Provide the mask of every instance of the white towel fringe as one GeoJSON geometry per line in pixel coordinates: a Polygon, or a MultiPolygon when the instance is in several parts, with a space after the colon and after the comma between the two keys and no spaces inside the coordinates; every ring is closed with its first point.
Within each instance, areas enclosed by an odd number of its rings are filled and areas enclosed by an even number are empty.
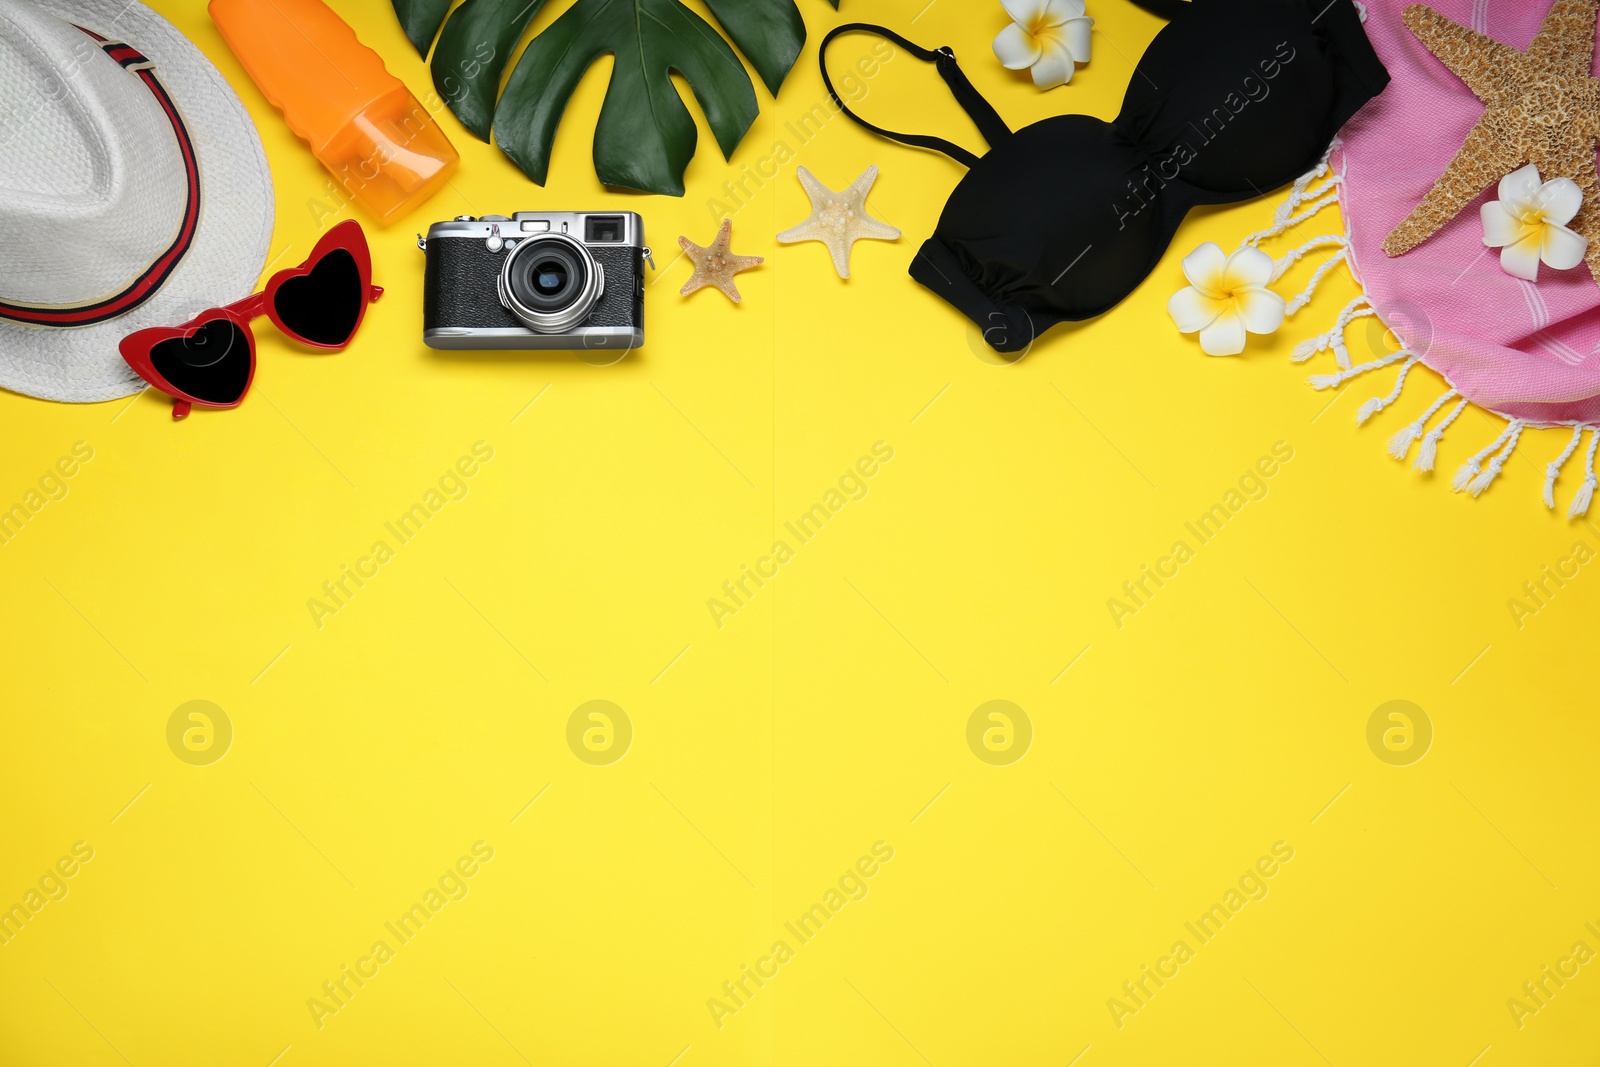
{"type": "Polygon", "coordinates": [[[1294,348],[1291,358],[1292,362],[1303,362],[1324,351],[1332,349],[1341,370],[1351,369],[1350,357],[1344,341],[1345,330],[1353,319],[1376,315],[1376,311],[1367,303],[1367,298],[1363,295],[1355,298],[1340,312],[1333,327],[1328,333],[1303,341],[1294,348]]]}
{"type": "MultiPolygon", "coordinates": [[[[1345,343],[1345,330],[1351,322],[1358,318],[1369,317],[1374,317],[1378,314],[1374,308],[1367,306],[1349,314],[1345,321],[1330,338],[1330,347],[1335,357],[1337,365],[1343,368],[1349,368],[1351,364],[1351,358],[1345,343]]],[[[1360,299],[1365,300],[1365,296],[1360,299]]]]}
{"type": "Polygon", "coordinates": [[[1438,445],[1448,427],[1460,417],[1470,403],[1464,397],[1447,416],[1432,430],[1425,435],[1419,448],[1415,468],[1423,472],[1431,472],[1435,467],[1438,445]]]}
{"type": "Polygon", "coordinates": [[[1304,194],[1304,199],[1308,201],[1321,197],[1334,190],[1339,186],[1341,179],[1335,175],[1330,177],[1322,184],[1313,189],[1307,189],[1304,194]]]}
{"type": "Polygon", "coordinates": [[[1600,446],[1600,426],[1591,429],[1591,438],[1586,457],[1585,470],[1585,478],[1569,509],[1568,519],[1583,517],[1589,509],[1597,486],[1596,465],[1597,446],[1600,446]]]}
{"type": "Polygon", "coordinates": [[[1506,462],[1516,447],[1526,423],[1520,420],[1514,420],[1509,438],[1503,450],[1497,454],[1483,472],[1471,481],[1469,489],[1474,498],[1481,495],[1493,482],[1498,476],[1506,462]]]}
{"type": "Polygon", "coordinates": [[[1294,206],[1304,199],[1312,182],[1330,173],[1330,166],[1329,162],[1332,150],[1331,145],[1314,167],[1297,178],[1292,186],[1287,208],[1281,205],[1277,213],[1278,218],[1287,218],[1292,212],[1294,206]]]}
{"type": "Polygon", "coordinates": [[[1276,261],[1270,280],[1276,281],[1304,257],[1310,253],[1324,248],[1333,247],[1342,249],[1346,247],[1347,241],[1342,234],[1324,234],[1313,238],[1301,246],[1287,253],[1276,261]]]}
{"type": "Polygon", "coordinates": [[[1246,238],[1242,244],[1255,247],[1262,241],[1280,234],[1313,217],[1330,204],[1338,202],[1340,178],[1335,175],[1314,190],[1310,189],[1311,182],[1330,173],[1329,158],[1333,149],[1331,146],[1318,165],[1295,181],[1287,198],[1275,212],[1273,225],[1246,238]],[[1309,201],[1314,201],[1306,211],[1297,214],[1301,206],[1309,201]]]}
{"type": "Polygon", "coordinates": [[[1328,335],[1324,334],[1313,338],[1309,338],[1297,344],[1293,350],[1290,361],[1297,363],[1304,362],[1328,348],[1328,335]]]}
{"type": "Polygon", "coordinates": [[[1415,421],[1395,434],[1389,442],[1389,454],[1399,462],[1405,459],[1413,442],[1423,435],[1427,421],[1442,408],[1444,404],[1458,395],[1457,391],[1452,388],[1442,395],[1415,421]]]}
{"type": "Polygon", "coordinates": [[[1385,409],[1399,398],[1410,370],[1415,366],[1420,357],[1407,353],[1409,357],[1401,368],[1392,391],[1386,397],[1370,399],[1362,404],[1358,411],[1356,419],[1358,425],[1362,425],[1373,416],[1385,409]]]}
{"type": "Polygon", "coordinates": [[[1348,249],[1344,246],[1343,238],[1338,238],[1341,247],[1318,267],[1303,290],[1289,301],[1285,308],[1285,316],[1292,316],[1308,304],[1320,284],[1329,272],[1348,258],[1348,249]]]}
{"type": "Polygon", "coordinates": [[[1546,507],[1553,510],[1555,508],[1554,489],[1559,473],[1580,444],[1583,431],[1582,426],[1575,426],[1570,440],[1560,455],[1547,466],[1544,496],[1546,507]]]}
{"type": "MultiPolygon", "coordinates": [[[[1330,172],[1329,159],[1331,152],[1331,147],[1319,160],[1317,165],[1296,179],[1292,186],[1291,199],[1297,195],[1303,196],[1313,181],[1330,172]]],[[[1288,215],[1287,211],[1282,213],[1288,215]]]]}
{"type": "Polygon", "coordinates": [[[1453,491],[1459,492],[1471,489],[1473,496],[1479,495],[1498,474],[1510,452],[1505,446],[1509,440],[1513,449],[1524,425],[1521,419],[1512,419],[1506,428],[1490,445],[1474,456],[1458,470],[1452,482],[1453,491]],[[1482,463],[1492,453],[1497,453],[1488,470],[1482,470],[1482,463]]]}
{"type": "MultiPolygon", "coordinates": [[[[1290,361],[1300,364],[1327,350],[1333,352],[1338,368],[1336,373],[1310,375],[1309,382],[1317,391],[1339,387],[1356,377],[1404,360],[1390,394],[1369,399],[1357,410],[1356,421],[1359,426],[1398,401],[1411,369],[1422,359],[1405,348],[1354,367],[1344,337],[1354,320],[1378,315],[1363,293],[1345,305],[1327,332],[1302,341],[1294,347],[1290,361]]],[[[1245,238],[1240,247],[1255,247],[1312,219],[1329,206],[1340,202],[1344,177],[1330,166],[1331,155],[1340,147],[1337,138],[1315,167],[1295,181],[1286,200],[1277,208],[1271,226],[1245,238]]],[[[1471,403],[1452,387],[1432,402],[1419,418],[1400,429],[1388,440],[1388,454],[1403,462],[1420,439],[1414,466],[1420,472],[1434,471],[1441,438],[1471,403]],[[1458,402],[1433,429],[1427,431],[1427,423],[1454,398],[1458,402]]],[[[1270,281],[1275,283],[1312,252],[1334,249],[1312,274],[1304,289],[1285,303],[1286,318],[1306,308],[1329,274],[1350,259],[1349,240],[1341,233],[1320,234],[1274,260],[1270,281]]],[[[1568,519],[1586,516],[1600,487],[1596,467],[1600,452],[1600,424],[1577,425],[1561,454],[1547,466],[1543,497],[1547,508],[1555,508],[1554,489],[1561,472],[1581,445],[1584,431],[1591,433],[1584,464],[1584,479],[1570,504],[1568,519]]],[[[1452,490],[1479,496],[1493,484],[1516,449],[1528,422],[1514,417],[1492,443],[1460,466],[1452,480],[1452,490]]],[[[1363,23],[1368,18],[1364,4],[1354,0],[1363,23]]]]}
{"type": "Polygon", "coordinates": [[[1333,374],[1310,375],[1309,381],[1313,388],[1320,390],[1337,387],[1358,376],[1393,364],[1403,358],[1414,356],[1410,351],[1402,349],[1373,361],[1333,374]]]}
{"type": "Polygon", "coordinates": [[[1305,210],[1292,215],[1287,215],[1285,209],[1292,210],[1305,201],[1292,198],[1279,208],[1278,217],[1273,226],[1246,239],[1246,244],[1255,245],[1261,241],[1281,234],[1313,218],[1328,206],[1339,202],[1340,192],[1336,189],[1309,203],[1305,210]]]}

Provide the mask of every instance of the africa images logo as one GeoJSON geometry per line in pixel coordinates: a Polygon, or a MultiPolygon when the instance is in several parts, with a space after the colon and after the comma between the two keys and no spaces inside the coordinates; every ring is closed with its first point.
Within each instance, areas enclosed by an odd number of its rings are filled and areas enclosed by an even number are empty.
{"type": "Polygon", "coordinates": [[[629,752],[633,738],[633,724],[626,711],[613,702],[596,698],[578,706],[569,717],[566,729],[567,746],[580,761],[595,766],[606,766],[618,761],[629,752]]]}
{"type": "Polygon", "coordinates": [[[1184,928],[1193,941],[1182,937],[1173,943],[1169,953],[1156,959],[1154,964],[1143,964],[1137,976],[1123,983],[1121,994],[1107,999],[1106,1006],[1117,1029],[1122,1030],[1128,1018],[1138,1014],[1171,982],[1179,976],[1183,967],[1197,957],[1199,949],[1211,943],[1250,903],[1265,900],[1272,889],[1269,883],[1295,856],[1295,849],[1288,841],[1279,840],[1271,846],[1270,855],[1261,855],[1224,894],[1195,920],[1184,923],[1184,928]]]}
{"type": "Polygon", "coordinates": [[[881,440],[872,445],[870,456],[863,455],[838,478],[837,485],[826,490],[821,499],[784,527],[795,541],[794,545],[782,537],[773,543],[770,554],[756,559],[753,570],[749,564],[742,564],[738,576],[723,583],[722,592],[726,599],[714,596],[707,599],[707,608],[713,623],[720,631],[726,624],[726,618],[738,614],[770,580],[775,579],[783,566],[796,557],[797,548],[810,543],[850,502],[864,500],[870,492],[869,480],[894,458],[895,450],[888,442],[881,440]]]}
{"type": "Polygon", "coordinates": [[[864,900],[870,892],[869,882],[895,857],[895,850],[887,841],[880,840],[873,843],[869,855],[862,855],[807,909],[794,920],[784,923],[784,930],[794,939],[780,938],[773,943],[769,952],[749,964],[742,965],[737,976],[724,982],[719,996],[708,998],[706,1004],[711,1019],[720,1031],[728,1018],[738,1014],[766,985],[780,974],[781,968],[795,958],[798,949],[811,941],[851,903],[864,900]]]}
{"type": "Polygon", "coordinates": [[[1215,141],[1233,120],[1252,104],[1265,101],[1272,91],[1270,83],[1282,73],[1283,67],[1295,59],[1298,53],[1287,40],[1276,45],[1273,57],[1260,60],[1255,67],[1260,76],[1253,71],[1242,78],[1238,89],[1226,93],[1220,106],[1214,108],[1197,126],[1191,123],[1189,127],[1199,136],[1198,145],[1193,145],[1187,140],[1180,140],[1166,156],[1144,166],[1139,179],[1129,178],[1127,182],[1129,193],[1122,202],[1112,205],[1121,229],[1125,229],[1128,221],[1156,202],[1158,192],[1180,176],[1182,168],[1192,163],[1203,149],[1215,141]]]}
{"type": "Polygon", "coordinates": [[[464,900],[470,893],[472,880],[495,856],[495,849],[487,841],[479,840],[471,846],[471,855],[462,855],[438,877],[410,907],[401,912],[397,918],[382,924],[389,937],[380,938],[373,943],[368,953],[357,958],[353,965],[345,964],[335,976],[322,984],[321,996],[308,997],[306,1006],[317,1029],[323,1029],[327,1019],[343,1010],[368,983],[378,977],[384,967],[396,958],[399,949],[411,943],[450,903],[464,900]]]}

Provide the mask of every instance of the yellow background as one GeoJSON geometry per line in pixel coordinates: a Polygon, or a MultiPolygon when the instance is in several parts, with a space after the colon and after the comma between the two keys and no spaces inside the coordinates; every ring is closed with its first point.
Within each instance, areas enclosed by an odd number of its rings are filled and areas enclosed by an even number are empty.
{"type": "MultiPolygon", "coordinates": [[[[1233,360],[1207,359],[1165,316],[1184,252],[1266,226],[1278,197],[1195,214],[1150,279],[1111,315],[1053,331],[1015,366],[984,358],[974,329],[904,273],[961,169],[833,119],[802,145],[784,127],[824,102],[814,44],[840,18],[871,18],[958,53],[973,80],[1015,127],[1064,110],[1111,116],[1158,21],[1118,0],[1097,0],[1094,57],[1068,87],[1042,94],[991,56],[1002,8],[969,0],[800,0],[812,38],[784,89],[725,163],[705,125],[681,200],[600,188],[588,152],[610,61],[591,71],[566,114],[545,189],[443,115],[464,162],[451,187],[411,218],[369,235],[385,296],[345,355],[299,351],[261,321],[256,388],[241,407],[173,423],[160,396],[77,407],[0,394],[0,504],[18,502],[78,440],[95,455],[0,553],[4,717],[0,905],[10,907],[80,840],[95,854],[0,953],[0,1062],[9,1065],[734,1064],[1571,1064],[1591,1062],[1600,1033],[1600,967],[1588,965],[1519,1029],[1505,1003],[1600,925],[1592,630],[1600,589],[1591,564],[1519,628],[1506,602],[1598,530],[1563,518],[1578,466],[1562,480],[1559,515],[1539,506],[1543,469],[1566,435],[1533,433],[1481,500],[1448,492],[1448,476],[1501,425],[1473,410],[1447,436],[1431,478],[1389,460],[1383,443],[1443,388],[1419,371],[1396,407],[1357,431],[1356,406],[1390,387],[1389,373],[1318,394],[1286,357],[1355,293],[1341,272],[1301,318],[1233,360]],[[455,214],[606,207],[642,211],[660,270],[647,293],[647,347],[612,367],[560,355],[434,353],[420,343],[421,230],[455,214]],[[818,244],[778,247],[772,235],[808,214],[797,163],[836,189],[878,163],[873,212],[906,231],[899,243],[859,243],[843,283],[818,244]],[[796,155],[735,213],[734,249],[768,261],[738,278],[742,307],[709,290],[683,300],[675,237],[710,240],[720,186],[781,142],[796,155]],[[867,487],[719,629],[706,605],[881,440],[894,449],[867,487]],[[480,840],[495,852],[447,905],[320,1028],[307,1005],[480,840]],[[614,701],[632,721],[632,750],[606,767],[581,762],[567,745],[567,719],[588,700],[614,701]],[[1423,708],[1435,736],[1422,761],[1394,767],[1367,747],[1368,717],[1396,698],[1423,708]],[[167,747],[168,718],[191,699],[222,707],[235,734],[220,762],[192,767],[167,747]],[[1024,708],[1034,736],[1021,761],[995,767],[967,747],[968,717],[991,699],[1024,708]],[[1280,441],[1294,456],[1209,545],[1184,531],[1280,441]],[[481,440],[494,456],[408,545],[384,531],[481,440]],[[1185,930],[1281,840],[1295,853],[1209,945],[1185,930]],[[894,854],[809,944],[784,931],[881,840],[894,854]],[[1119,629],[1106,602],[1182,538],[1196,557],[1119,629]],[[1196,955],[1120,1029],[1106,1003],[1181,939],[1196,955]],[[306,604],[382,538],[396,556],[319,628],[306,604]],[[784,939],[794,957],[720,1029],[706,1003],[784,939]]],[[[197,0],[156,4],[221,67],[257,120],[277,184],[276,258],[298,262],[331,216],[326,175],[244,76],[197,0]]],[[[931,70],[901,54],[870,80],[862,108],[883,124],[977,141],[931,70]]],[[[385,2],[333,3],[419,96],[429,77],[385,2]]],[[[839,70],[871,46],[856,37],[840,44],[839,70]]],[[[1332,212],[1294,237],[1335,230],[1332,212]]]]}

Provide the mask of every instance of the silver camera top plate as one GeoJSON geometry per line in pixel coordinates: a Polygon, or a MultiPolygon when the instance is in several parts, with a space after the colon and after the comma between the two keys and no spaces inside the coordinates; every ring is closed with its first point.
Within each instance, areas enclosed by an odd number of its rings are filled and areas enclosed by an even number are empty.
{"type": "Polygon", "coordinates": [[[484,240],[497,236],[505,240],[521,240],[549,233],[563,233],[584,244],[624,247],[642,247],[644,243],[643,219],[638,213],[627,211],[589,211],[585,212],[517,212],[510,216],[490,215],[477,218],[463,217],[431,225],[426,239],[445,238],[473,238],[484,240]]]}

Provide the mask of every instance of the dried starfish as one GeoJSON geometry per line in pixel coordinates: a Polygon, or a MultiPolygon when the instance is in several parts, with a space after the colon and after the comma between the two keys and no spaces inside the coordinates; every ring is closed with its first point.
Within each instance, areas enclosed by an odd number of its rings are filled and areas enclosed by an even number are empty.
{"type": "Polygon", "coordinates": [[[694,273],[680,291],[685,297],[703,287],[714,286],[735,303],[741,302],[741,296],[734,283],[733,275],[764,263],[764,257],[735,255],[730,251],[731,219],[724,219],[716,236],[708,247],[702,247],[682,236],[678,239],[680,246],[694,264],[694,273]]]}
{"type": "Polygon", "coordinates": [[[1403,20],[1420,41],[1471,89],[1487,107],[1454,159],[1422,202],[1383,242],[1386,254],[1399,257],[1429,239],[1492,183],[1530,162],[1547,178],[1568,177],[1578,184],[1584,197],[1581,210],[1569,227],[1590,240],[1586,258],[1596,282],[1600,282],[1600,184],[1597,180],[1595,145],[1600,139],[1600,81],[1590,76],[1594,54],[1598,0],[1555,0],[1526,54],[1460,25],[1421,5],[1409,6],[1403,20]]]}
{"type": "Polygon", "coordinates": [[[777,240],[786,244],[812,240],[827,244],[839,277],[850,278],[849,259],[852,244],[859,239],[897,240],[901,235],[900,230],[871,217],[866,211],[865,200],[879,172],[876,165],[870,167],[843,192],[833,191],[822,185],[804,165],[797,168],[797,175],[812,203],[814,213],[803,222],[777,235],[777,240]]]}

